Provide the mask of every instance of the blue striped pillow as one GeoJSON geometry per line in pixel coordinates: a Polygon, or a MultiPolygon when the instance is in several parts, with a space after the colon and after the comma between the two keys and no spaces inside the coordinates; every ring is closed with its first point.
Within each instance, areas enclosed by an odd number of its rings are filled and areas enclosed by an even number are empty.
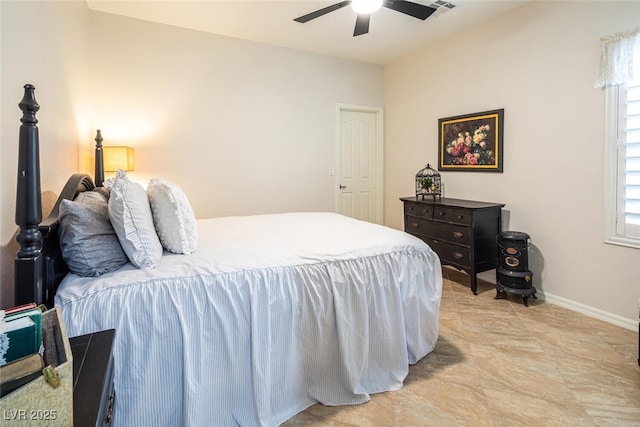
{"type": "Polygon", "coordinates": [[[75,201],[65,200],[61,202],[59,214],[59,238],[62,256],[70,271],[78,275],[92,277],[116,270],[129,262],[129,261],[121,246],[109,219],[107,201],[103,194],[93,191],[87,191],[79,194],[75,201]]]}

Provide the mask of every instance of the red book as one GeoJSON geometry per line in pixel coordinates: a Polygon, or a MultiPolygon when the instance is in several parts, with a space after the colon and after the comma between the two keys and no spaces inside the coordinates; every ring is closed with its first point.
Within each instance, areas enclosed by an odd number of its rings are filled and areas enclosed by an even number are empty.
{"type": "Polygon", "coordinates": [[[37,305],[34,301],[33,303],[29,303],[22,305],[10,308],[5,309],[4,311],[6,316],[24,311],[31,310],[37,307],[37,305]]]}

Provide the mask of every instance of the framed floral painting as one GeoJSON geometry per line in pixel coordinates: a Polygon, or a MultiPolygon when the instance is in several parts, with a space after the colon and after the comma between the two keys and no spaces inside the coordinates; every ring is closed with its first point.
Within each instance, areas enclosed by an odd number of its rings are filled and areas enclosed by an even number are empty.
{"type": "Polygon", "coordinates": [[[503,172],[503,129],[504,109],[498,109],[479,113],[443,118],[439,119],[439,135],[438,170],[444,171],[503,172]]]}

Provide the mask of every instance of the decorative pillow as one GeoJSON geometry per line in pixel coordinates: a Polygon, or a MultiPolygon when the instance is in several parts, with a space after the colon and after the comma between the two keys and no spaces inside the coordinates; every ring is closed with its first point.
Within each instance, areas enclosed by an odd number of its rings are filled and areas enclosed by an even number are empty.
{"type": "Polygon", "coordinates": [[[61,201],[59,213],[59,238],[63,258],[72,273],[82,276],[96,276],[116,270],[129,262],[121,246],[109,219],[107,201],[101,193],[93,191],[87,191],[79,194],[74,201],[66,200],[61,201]]]}
{"type": "Polygon", "coordinates": [[[102,195],[105,199],[108,202],[110,195],[110,188],[108,188],[103,186],[101,187],[97,187],[92,190],[102,195]]]}
{"type": "Polygon", "coordinates": [[[143,269],[156,268],[162,256],[163,249],[155,230],[152,216],[146,192],[142,186],[129,180],[124,171],[119,170],[111,190],[108,205],[109,217],[123,249],[132,263],[137,267],[143,269]]]}
{"type": "Polygon", "coordinates": [[[196,220],[194,213],[186,195],[177,185],[159,178],[154,178],[148,183],[147,192],[157,233],[164,248],[171,252],[181,254],[191,254],[197,249],[198,239],[196,220]]]}

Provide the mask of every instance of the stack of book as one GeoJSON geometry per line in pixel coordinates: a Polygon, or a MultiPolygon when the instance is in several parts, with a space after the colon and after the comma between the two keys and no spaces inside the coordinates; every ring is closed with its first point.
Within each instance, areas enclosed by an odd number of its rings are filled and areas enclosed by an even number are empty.
{"type": "Polygon", "coordinates": [[[38,307],[35,303],[32,303],[0,311],[0,347],[0,396],[4,396],[40,376],[44,367],[42,339],[42,307],[38,307]]]}

